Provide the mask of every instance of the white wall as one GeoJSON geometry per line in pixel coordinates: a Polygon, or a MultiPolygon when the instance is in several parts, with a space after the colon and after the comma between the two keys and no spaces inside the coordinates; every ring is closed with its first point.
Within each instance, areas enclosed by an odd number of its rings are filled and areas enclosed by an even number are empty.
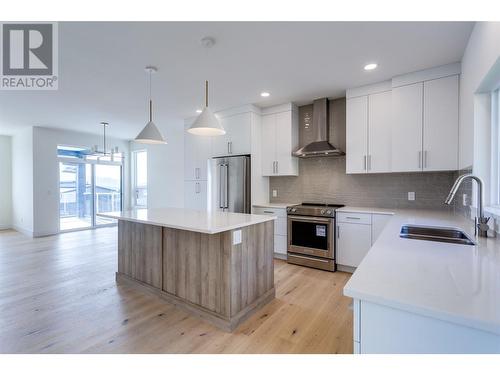
{"type": "Polygon", "coordinates": [[[459,155],[459,165],[460,169],[472,166],[474,161],[474,137],[475,131],[474,118],[474,96],[489,71],[500,56],[500,22],[477,22],[471,35],[462,60],[462,69],[460,87],[460,121],[459,140],[460,144],[459,155]]]}
{"type": "Polygon", "coordinates": [[[167,141],[167,145],[147,145],[130,142],[130,151],[145,149],[148,151],[148,208],[173,207],[184,207],[184,129],[183,120],[169,122],[168,126],[162,126],[157,124],[167,141]]]}
{"type": "Polygon", "coordinates": [[[28,235],[33,235],[33,128],[28,128],[20,131],[12,137],[12,222],[13,228],[28,235]]]}
{"type": "Polygon", "coordinates": [[[12,168],[11,145],[11,137],[7,136],[0,136],[0,229],[7,229],[12,227],[12,174],[11,172],[12,168]]]}
{"type": "MultiPolygon", "coordinates": [[[[85,147],[91,148],[94,145],[102,145],[102,135],[96,135],[69,131],[35,127],[33,130],[33,179],[34,183],[33,188],[33,236],[40,236],[54,234],[59,231],[59,169],[57,153],[57,145],[65,145],[85,147]]],[[[125,153],[124,176],[124,194],[123,199],[125,209],[128,209],[129,195],[129,147],[127,141],[114,139],[108,139],[109,148],[118,146],[121,151],[125,153]]]]}

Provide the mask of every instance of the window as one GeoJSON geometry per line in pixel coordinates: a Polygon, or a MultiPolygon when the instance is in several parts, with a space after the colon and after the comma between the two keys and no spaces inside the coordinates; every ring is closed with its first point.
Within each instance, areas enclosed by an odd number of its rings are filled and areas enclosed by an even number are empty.
{"type": "Polygon", "coordinates": [[[122,167],[123,155],[116,153],[112,157],[91,155],[87,149],[69,146],[58,146],[60,203],[59,207],[60,231],[68,231],[115,224],[116,220],[97,216],[98,213],[122,210],[122,167]]]}
{"type": "Polygon", "coordinates": [[[499,145],[500,139],[500,89],[497,89],[491,92],[491,150],[492,154],[491,173],[491,203],[496,206],[500,206],[500,149],[499,145]]]}
{"type": "Polygon", "coordinates": [[[133,168],[134,190],[134,199],[133,205],[137,207],[147,207],[147,180],[148,182],[147,173],[147,150],[141,150],[133,152],[133,168]]]}

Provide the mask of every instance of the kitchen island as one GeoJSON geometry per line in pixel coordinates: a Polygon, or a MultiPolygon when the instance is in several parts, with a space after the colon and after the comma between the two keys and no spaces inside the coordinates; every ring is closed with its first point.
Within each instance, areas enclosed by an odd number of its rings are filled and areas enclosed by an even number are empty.
{"type": "Polygon", "coordinates": [[[214,212],[172,208],[162,209],[137,209],[126,211],[99,214],[101,217],[118,219],[118,271],[116,275],[117,282],[131,286],[160,297],[173,304],[198,316],[227,331],[232,331],[255,311],[273,299],[275,295],[273,254],[274,216],[255,215],[212,211],[214,212]]]}

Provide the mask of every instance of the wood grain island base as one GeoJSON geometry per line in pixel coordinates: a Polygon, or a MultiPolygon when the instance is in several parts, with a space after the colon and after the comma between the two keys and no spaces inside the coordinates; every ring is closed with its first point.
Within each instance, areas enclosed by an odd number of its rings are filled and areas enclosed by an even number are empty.
{"type": "Polygon", "coordinates": [[[274,225],[272,220],[212,234],[141,223],[118,219],[118,271],[116,275],[117,282],[132,286],[144,292],[158,296],[168,302],[205,320],[226,331],[232,331],[242,322],[275,297],[273,252],[274,225]],[[237,239],[241,230],[241,242],[237,239]]]}

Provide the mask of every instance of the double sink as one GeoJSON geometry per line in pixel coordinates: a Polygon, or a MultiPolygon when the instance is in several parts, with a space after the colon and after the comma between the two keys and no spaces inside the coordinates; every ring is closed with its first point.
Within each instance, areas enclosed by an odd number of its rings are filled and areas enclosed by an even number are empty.
{"type": "Polygon", "coordinates": [[[400,233],[400,237],[405,238],[441,242],[465,245],[475,245],[476,243],[463,231],[457,228],[445,227],[419,226],[420,225],[402,225],[400,233]]]}

